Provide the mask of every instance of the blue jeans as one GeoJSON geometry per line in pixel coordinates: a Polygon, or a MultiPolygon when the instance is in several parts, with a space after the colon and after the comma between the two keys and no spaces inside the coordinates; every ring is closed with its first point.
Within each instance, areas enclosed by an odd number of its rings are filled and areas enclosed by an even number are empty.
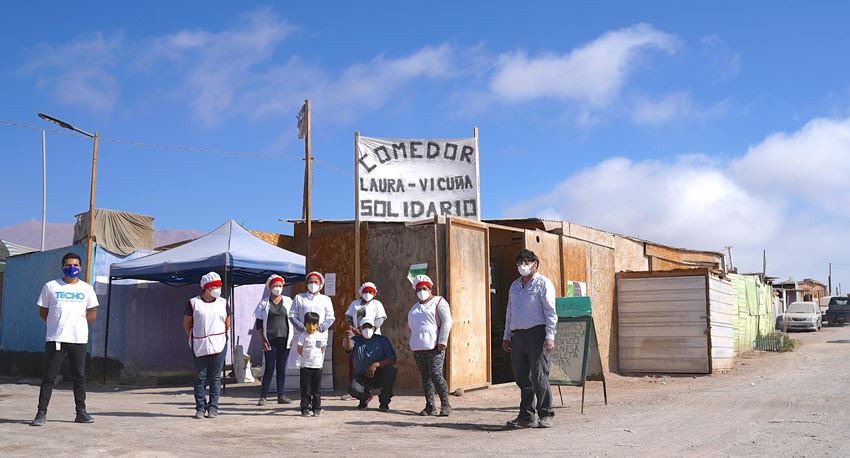
{"type": "Polygon", "coordinates": [[[269,341],[271,349],[264,353],[264,369],[261,387],[261,398],[267,397],[269,393],[272,377],[276,374],[277,393],[279,397],[284,395],[284,391],[286,371],[286,364],[290,351],[287,347],[287,338],[274,338],[269,341]]]}
{"type": "Polygon", "coordinates": [[[226,347],[225,350],[217,354],[198,357],[194,358],[196,374],[194,389],[194,393],[196,405],[196,411],[218,411],[221,388],[221,375],[225,361],[226,347]],[[209,381],[210,389],[209,401],[206,403],[205,394],[207,381],[209,381]]]}

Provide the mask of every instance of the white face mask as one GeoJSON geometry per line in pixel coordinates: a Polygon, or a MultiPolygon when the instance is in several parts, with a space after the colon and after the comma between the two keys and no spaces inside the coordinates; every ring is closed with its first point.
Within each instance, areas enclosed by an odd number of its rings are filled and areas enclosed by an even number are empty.
{"type": "Polygon", "coordinates": [[[367,302],[371,301],[374,297],[374,294],[370,293],[365,293],[362,295],[362,299],[366,302],[367,302]]]}
{"type": "Polygon", "coordinates": [[[517,266],[518,271],[520,275],[524,277],[530,275],[532,272],[533,264],[522,264],[517,266]]]}
{"type": "Polygon", "coordinates": [[[428,290],[419,290],[421,291],[417,291],[417,296],[421,301],[425,301],[429,299],[431,296],[431,292],[428,290]]]}
{"type": "Polygon", "coordinates": [[[309,292],[314,294],[318,292],[321,288],[320,284],[314,283],[308,283],[307,288],[309,292]]]}
{"type": "Polygon", "coordinates": [[[374,329],[372,328],[362,328],[361,330],[361,334],[366,340],[371,339],[374,334],[374,329]]]}
{"type": "Polygon", "coordinates": [[[210,293],[212,297],[217,299],[220,298],[221,294],[221,289],[219,288],[214,289],[210,290],[210,293]]]}
{"type": "Polygon", "coordinates": [[[283,288],[281,287],[275,287],[271,289],[271,293],[275,296],[279,296],[282,294],[283,288]]]}

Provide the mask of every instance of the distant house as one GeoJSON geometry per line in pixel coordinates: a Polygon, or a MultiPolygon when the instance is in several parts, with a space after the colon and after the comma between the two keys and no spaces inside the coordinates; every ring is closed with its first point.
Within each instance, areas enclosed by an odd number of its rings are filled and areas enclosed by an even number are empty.
{"type": "Polygon", "coordinates": [[[789,304],[796,301],[817,301],[828,294],[826,285],[816,280],[809,278],[799,281],[789,278],[788,280],[780,282],[775,282],[773,286],[780,298],[782,298],[785,305],[789,304]]]}

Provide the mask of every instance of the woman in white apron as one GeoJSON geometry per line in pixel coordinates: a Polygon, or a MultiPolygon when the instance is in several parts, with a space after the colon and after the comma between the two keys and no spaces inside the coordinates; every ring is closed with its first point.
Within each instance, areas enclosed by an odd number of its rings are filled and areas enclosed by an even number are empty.
{"type": "Polygon", "coordinates": [[[413,304],[408,315],[408,326],[411,332],[410,341],[410,347],[414,354],[415,361],[420,372],[423,389],[426,399],[426,406],[419,414],[425,416],[438,414],[434,403],[435,390],[441,401],[440,416],[448,416],[452,412],[448,396],[448,386],[443,373],[447,344],[452,325],[450,306],[444,298],[432,295],[433,281],[426,275],[417,275],[414,279],[414,287],[416,291],[418,301],[413,304]]]}
{"type": "Polygon", "coordinates": [[[255,326],[257,333],[260,338],[264,354],[264,369],[258,406],[266,405],[272,379],[276,373],[277,404],[288,404],[292,402],[284,394],[286,367],[294,332],[290,325],[288,316],[292,305],[292,299],[283,295],[284,278],[275,274],[268,278],[264,294],[257,306],[254,313],[256,319],[255,326]]]}
{"type": "Polygon", "coordinates": [[[219,400],[221,389],[221,375],[226,355],[227,333],[230,327],[231,312],[226,300],[221,297],[222,282],[220,276],[213,271],[202,277],[200,283],[203,291],[200,295],[190,299],[184,313],[183,328],[189,338],[189,344],[193,352],[196,375],[194,390],[196,409],[194,418],[202,419],[205,415],[209,418],[216,418],[219,408],[219,400]],[[207,381],[209,381],[210,393],[208,401],[205,393],[207,381]]]}

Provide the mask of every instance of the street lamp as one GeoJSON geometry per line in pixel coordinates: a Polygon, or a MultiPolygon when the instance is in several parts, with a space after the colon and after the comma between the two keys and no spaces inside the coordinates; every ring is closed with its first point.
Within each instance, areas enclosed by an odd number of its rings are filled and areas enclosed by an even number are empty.
{"type": "Polygon", "coordinates": [[[91,263],[93,238],[95,190],[96,176],[96,170],[98,143],[98,132],[93,134],[75,127],[69,123],[60,120],[42,113],[38,113],[38,117],[66,129],[71,130],[93,139],[92,171],[91,176],[90,198],[87,237],[86,270],[86,281],[92,283],[91,277],[92,271],[91,263]]]}

